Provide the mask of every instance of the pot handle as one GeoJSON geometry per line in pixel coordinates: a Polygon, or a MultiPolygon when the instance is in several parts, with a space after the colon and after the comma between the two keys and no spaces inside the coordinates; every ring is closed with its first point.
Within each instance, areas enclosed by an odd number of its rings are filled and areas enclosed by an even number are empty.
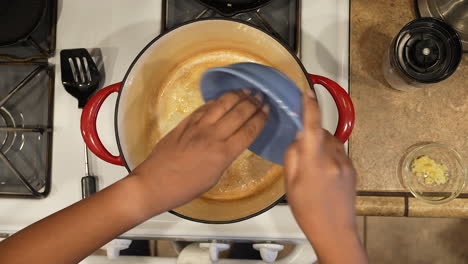
{"type": "Polygon", "coordinates": [[[102,105],[109,95],[115,92],[119,92],[121,87],[121,83],[115,83],[98,91],[88,102],[84,108],[81,117],[81,130],[82,136],[86,144],[91,151],[97,156],[101,159],[112,164],[124,166],[123,160],[121,156],[114,156],[105,148],[100,139],[97,132],[96,123],[99,111],[102,105]]]}
{"type": "Polygon", "coordinates": [[[325,87],[332,96],[337,106],[339,115],[338,124],[336,129],[335,136],[339,139],[344,143],[348,140],[354,127],[355,119],[355,113],[354,106],[352,102],[351,98],[347,92],[339,85],[334,81],[322,76],[317,75],[309,74],[309,77],[313,85],[319,84],[325,87]]]}

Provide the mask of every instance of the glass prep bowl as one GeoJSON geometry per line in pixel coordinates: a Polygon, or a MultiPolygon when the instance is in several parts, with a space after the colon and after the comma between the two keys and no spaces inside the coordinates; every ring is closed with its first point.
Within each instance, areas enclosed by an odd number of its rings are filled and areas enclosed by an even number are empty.
{"type": "Polygon", "coordinates": [[[447,145],[438,143],[429,142],[427,143],[420,143],[409,148],[400,161],[398,171],[399,177],[404,187],[406,188],[417,198],[428,203],[437,204],[447,203],[457,197],[462,191],[465,184],[467,171],[463,164],[461,156],[455,149],[447,145]],[[418,176],[412,172],[413,161],[422,156],[427,156],[439,164],[443,164],[448,168],[445,174],[448,180],[442,184],[425,184],[424,177],[418,176]]]}

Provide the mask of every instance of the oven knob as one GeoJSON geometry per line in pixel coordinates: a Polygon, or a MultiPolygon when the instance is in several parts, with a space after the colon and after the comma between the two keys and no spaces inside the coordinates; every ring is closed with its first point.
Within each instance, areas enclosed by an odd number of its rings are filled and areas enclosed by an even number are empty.
{"type": "Polygon", "coordinates": [[[128,249],[130,245],[132,242],[132,240],[124,239],[114,239],[105,245],[104,248],[105,248],[107,253],[107,257],[112,260],[114,260],[118,258],[120,254],[120,251],[123,250],[128,249]]]}
{"type": "Polygon", "coordinates": [[[212,243],[200,243],[200,248],[205,248],[209,250],[209,253],[211,261],[215,263],[219,260],[219,253],[223,251],[227,250],[231,247],[230,246],[229,244],[219,243],[214,242],[212,243]]]}
{"type": "Polygon", "coordinates": [[[267,263],[271,263],[275,262],[279,252],[284,249],[284,245],[272,244],[255,244],[254,243],[253,248],[259,251],[263,261],[267,263]]]}

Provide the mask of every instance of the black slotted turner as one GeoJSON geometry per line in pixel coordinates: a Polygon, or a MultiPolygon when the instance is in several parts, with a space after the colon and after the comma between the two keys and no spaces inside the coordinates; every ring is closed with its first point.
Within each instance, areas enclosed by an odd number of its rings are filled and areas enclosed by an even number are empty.
{"type": "Polygon", "coordinates": [[[68,93],[78,99],[78,106],[81,110],[85,106],[90,97],[96,90],[99,86],[101,78],[99,71],[89,52],[85,49],[71,49],[67,50],[62,50],[60,54],[61,58],[61,76],[63,85],[68,93]]]}
{"type": "MultiPolygon", "coordinates": [[[[96,65],[88,51],[85,49],[70,49],[68,50],[62,50],[60,54],[61,64],[61,74],[63,86],[65,87],[66,91],[78,100],[78,108],[82,109],[86,104],[91,96],[98,88],[101,80],[101,76],[96,65]]],[[[85,144],[85,176],[81,178],[82,196],[83,199],[95,193],[97,189],[97,177],[89,175],[88,152],[87,146],[85,144]]]]}

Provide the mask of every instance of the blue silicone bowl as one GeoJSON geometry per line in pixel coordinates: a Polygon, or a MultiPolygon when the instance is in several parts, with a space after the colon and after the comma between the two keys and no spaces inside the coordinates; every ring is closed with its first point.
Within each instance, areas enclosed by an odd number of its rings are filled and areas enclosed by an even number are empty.
{"type": "Polygon", "coordinates": [[[200,86],[203,99],[207,101],[215,99],[227,92],[242,89],[250,89],[254,93],[262,93],[264,97],[264,103],[269,105],[271,109],[267,123],[262,131],[253,143],[248,149],[265,159],[278,164],[283,165],[284,155],[289,145],[294,141],[297,132],[302,130],[302,93],[294,82],[281,72],[271,67],[254,63],[238,63],[223,67],[219,67],[210,69],[205,72],[202,77],[200,86]]]}

